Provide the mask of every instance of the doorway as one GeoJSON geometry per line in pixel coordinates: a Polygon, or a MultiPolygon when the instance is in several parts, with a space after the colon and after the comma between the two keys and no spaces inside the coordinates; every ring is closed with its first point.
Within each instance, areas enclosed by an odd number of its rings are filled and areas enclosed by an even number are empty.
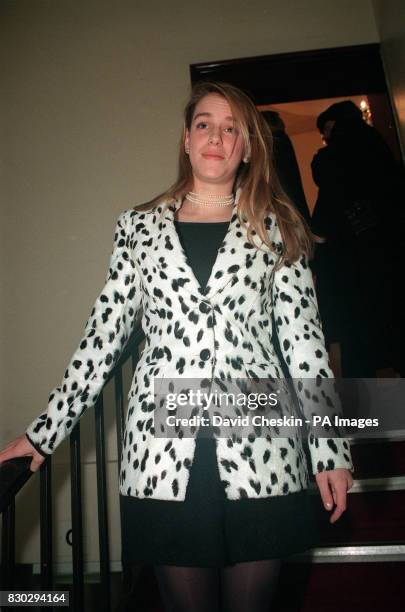
{"type": "MultiPolygon", "coordinates": [[[[306,130],[314,133],[314,126],[317,115],[334,102],[349,99],[360,105],[364,101],[371,116],[370,122],[383,137],[397,161],[402,163],[399,140],[381,57],[379,44],[367,44],[326,49],[236,59],[194,64],[190,65],[190,75],[192,84],[202,80],[225,81],[242,89],[251,97],[260,110],[267,108],[282,109],[282,113],[290,113],[287,123],[294,133],[289,136],[296,136],[306,130]]],[[[304,167],[304,161],[299,159],[300,167],[304,167]]],[[[316,138],[312,133],[313,146],[316,138]]],[[[319,146],[323,145],[319,137],[319,146]]]]}
{"type": "Polygon", "coordinates": [[[367,94],[309,100],[271,104],[258,105],[258,111],[272,111],[278,114],[285,126],[285,130],[291,141],[297,158],[307,205],[311,216],[318,196],[318,188],[313,179],[311,169],[311,162],[317,151],[326,144],[316,125],[317,117],[333,104],[348,100],[352,101],[362,111],[364,120],[370,125],[376,128],[389,146],[396,160],[400,160],[400,150],[395,133],[392,116],[387,95],[383,93],[377,94],[367,94]]]}
{"type": "MultiPolygon", "coordinates": [[[[236,85],[250,96],[259,110],[273,110],[279,114],[285,125],[285,130],[293,144],[301,176],[307,208],[312,216],[319,193],[312,177],[311,162],[317,151],[323,147],[322,137],[316,126],[316,119],[321,112],[336,102],[349,100],[362,110],[364,119],[379,132],[397,162],[402,165],[401,150],[381,57],[379,43],[335,48],[218,61],[190,65],[190,74],[192,83],[203,80],[221,81],[236,85]]],[[[386,360],[380,360],[385,364],[377,367],[383,376],[396,376],[398,371],[402,371],[403,361],[395,341],[388,360],[396,363],[395,367],[385,367],[386,360]]],[[[400,295],[392,295],[395,312],[388,315],[394,322],[395,330],[400,326],[398,314],[400,295]]],[[[403,225],[403,214],[398,203],[394,216],[390,218],[392,227],[403,225]]],[[[365,374],[346,374],[336,365],[335,374],[346,376],[365,376],[365,374]]],[[[363,293],[361,289],[353,285],[353,296],[363,293]]],[[[335,364],[340,358],[339,347],[335,347],[336,355],[335,364]]],[[[339,308],[330,304],[327,309],[340,312],[339,308]]],[[[322,319],[327,310],[320,305],[322,319]]],[[[395,337],[396,331],[390,331],[390,336],[395,337]]],[[[359,317],[352,321],[356,327],[359,317]]],[[[383,231],[385,237],[390,231],[383,231]]],[[[387,210],[382,210],[383,217],[387,210]]]]}

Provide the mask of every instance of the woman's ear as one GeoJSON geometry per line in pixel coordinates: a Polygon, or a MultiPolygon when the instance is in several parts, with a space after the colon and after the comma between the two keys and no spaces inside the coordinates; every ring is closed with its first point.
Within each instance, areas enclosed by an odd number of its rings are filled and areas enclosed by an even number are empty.
{"type": "Polygon", "coordinates": [[[190,149],[189,142],[190,138],[189,137],[189,130],[186,128],[185,127],[184,134],[184,147],[186,154],[189,154],[190,149]]]}
{"type": "Polygon", "coordinates": [[[243,157],[243,161],[244,163],[248,163],[250,162],[251,154],[251,148],[250,143],[245,144],[244,153],[243,157]]]}

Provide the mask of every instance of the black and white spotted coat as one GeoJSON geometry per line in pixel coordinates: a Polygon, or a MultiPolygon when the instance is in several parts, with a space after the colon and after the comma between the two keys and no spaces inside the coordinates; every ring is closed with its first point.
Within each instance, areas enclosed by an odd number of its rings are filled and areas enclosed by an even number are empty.
{"type": "MultiPolygon", "coordinates": [[[[33,421],[26,431],[27,438],[44,455],[51,454],[66,437],[85,410],[94,404],[109,373],[118,359],[133,329],[137,314],[142,310],[142,326],[146,336],[145,348],[137,365],[131,385],[123,446],[120,479],[120,494],[138,497],[177,501],[184,501],[196,443],[193,437],[160,438],[154,435],[153,377],[220,378],[248,376],[283,378],[283,374],[272,344],[271,313],[273,309],[282,352],[293,378],[333,377],[327,357],[311,272],[304,257],[295,263],[274,271],[276,254],[268,249],[260,251],[250,244],[236,214],[238,192],[230,225],[204,291],[199,285],[181,247],[174,223],[174,215],[180,200],[164,210],[162,204],[147,212],[128,209],[120,215],[116,227],[113,251],[106,283],[94,305],[82,338],[65,372],[62,383],[52,391],[46,411],[33,421]]],[[[218,469],[228,499],[257,498],[282,495],[308,487],[308,470],[299,435],[287,438],[257,436],[239,437],[216,439],[218,469]]],[[[348,442],[344,439],[310,436],[309,445],[313,473],[340,467],[353,469],[348,442]]],[[[274,213],[266,218],[269,235],[278,250],[283,247],[274,213]]]]}

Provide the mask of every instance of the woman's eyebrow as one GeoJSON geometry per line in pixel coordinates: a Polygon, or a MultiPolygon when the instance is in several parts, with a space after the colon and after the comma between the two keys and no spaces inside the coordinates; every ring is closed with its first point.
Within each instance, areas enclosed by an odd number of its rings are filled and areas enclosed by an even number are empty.
{"type": "MultiPolygon", "coordinates": [[[[212,114],[208,112],[201,112],[196,114],[193,120],[194,121],[199,117],[203,116],[206,117],[212,117],[212,114]]],[[[233,117],[232,116],[228,116],[224,118],[226,119],[224,120],[235,121],[233,117]]]]}
{"type": "Polygon", "coordinates": [[[203,116],[208,117],[212,116],[211,113],[205,112],[200,112],[195,115],[194,120],[195,120],[199,117],[203,116]]]}

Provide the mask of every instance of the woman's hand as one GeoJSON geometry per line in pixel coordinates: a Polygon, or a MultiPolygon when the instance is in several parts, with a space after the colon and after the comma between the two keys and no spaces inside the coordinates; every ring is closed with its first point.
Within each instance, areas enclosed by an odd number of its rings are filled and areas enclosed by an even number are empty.
{"type": "Polygon", "coordinates": [[[0,452],[0,463],[4,462],[10,459],[17,457],[32,456],[32,461],[30,465],[30,469],[33,473],[37,471],[45,460],[45,459],[29,442],[26,436],[22,435],[13,441],[0,452]]]}
{"type": "Polygon", "coordinates": [[[330,518],[330,522],[333,523],[337,521],[346,509],[346,504],[347,492],[353,485],[353,480],[350,470],[343,468],[336,468],[338,469],[318,473],[315,477],[321,496],[325,508],[330,511],[335,503],[336,508],[330,518]]]}

